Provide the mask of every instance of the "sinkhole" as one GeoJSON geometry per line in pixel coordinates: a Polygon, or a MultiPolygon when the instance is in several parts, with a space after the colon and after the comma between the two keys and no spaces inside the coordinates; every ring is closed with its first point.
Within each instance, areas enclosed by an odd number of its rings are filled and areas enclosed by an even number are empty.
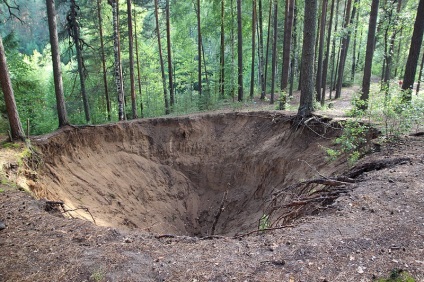
{"type": "MultiPolygon", "coordinates": [[[[170,234],[196,236],[219,235],[232,235],[257,229],[262,217],[270,215],[269,207],[273,197],[278,194],[283,203],[292,201],[302,192],[292,188],[294,183],[317,176],[316,171],[329,175],[337,170],[337,165],[326,161],[326,154],[322,147],[332,147],[332,138],[341,131],[323,122],[309,122],[308,126],[293,128],[292,117],[276,112],[231,112],[180,117],[137,120],[97,126],[67,127],[48,135],[36,137],[33,141],[43,156],[43,166],[38,186],[33,191],[36,197],[65,202],[67,209],[78,209],[71,216],[95,221],[97,225],[129,229],[137,229],[158,234],[170,234]],[[85,210],[80,207],[88,208],[90,214],[85,210]]],[[[273,217],[277,218],[281,214],[274,213],[273,217]]]]}

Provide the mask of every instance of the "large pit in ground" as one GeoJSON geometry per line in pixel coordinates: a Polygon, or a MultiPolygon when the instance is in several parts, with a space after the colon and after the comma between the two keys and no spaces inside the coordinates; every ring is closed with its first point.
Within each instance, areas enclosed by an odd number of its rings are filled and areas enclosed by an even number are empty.
{"type": "Polygon", "coordinates": [[[293,128],[290,117],[272,112],[250,112],[203,115],[184,117],[139,120],[106,125],[76,128],[68,127],[49,135],[38,137],[33,140],[44,156],[44,161],[39,188],[34,191],[38,197],[63,201],[67,209],[88,208],[91,215],[82,209],[71,212],[72,216],[91,220],[93,216],[98,225],[122,228],[136,228],[150,232],[183,235],[203,236],[212,234],[221,235],[231,235],[257,229],[261,217],[266,213],[267,205],[276,192],[286,190],[287,202],[296,198],[298,191],[287,190],[293,183],[317,176],[316,170],[328,175],[336,171],[337,167],[327,162],[322,146],[331,146],[331,140],[339,131],[320,123],[309,122],[309,127],[293,128]]]}

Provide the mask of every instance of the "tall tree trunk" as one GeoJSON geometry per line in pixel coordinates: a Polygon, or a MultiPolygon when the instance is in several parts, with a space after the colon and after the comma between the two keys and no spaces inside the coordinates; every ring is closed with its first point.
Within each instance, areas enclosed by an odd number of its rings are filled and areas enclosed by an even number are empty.
{"type": "Polygon", "coordinates": [[[131,0],[127,0],[127,13],[128,33],[129,49],[129,53],[130,67],[129,65],[130,71],[130,83],[131,97],[132,115],[133,119],[137,119],[137,105],[136,98],[135,81],[134,64],[135,66],[134,59],[134,48],[133,33],[132,12],[132,7],[131,0]]]}
{"type": "Polygon", "coordinates": [[[210,91],[210,83],[208,75],[206,60],[206,57],[204,48],[203,41],[201,42],[202,54],[203,62],[205,77],[207,87],[207,91],[210,91]]]}
{"type": "Polygon", "coordinates": [[[400,40],[399,38],[398,43],[396,55],[396,66],[394,74],[395,77],[399,76],[398,75],[399,68],[400,64],[399,65],[401,54],[401,48],[403,45],[403,35],[402,37],[403,31],[403,27],[401,27],[399,33],[400,31],[400,40]]]}
{"type": "Polygon", "coordinates": [[[359,10],[360,0],[358,0],[357,4],[358,8],[357,8],[358,10],[356,14],[355,26],[354,31],[354,36],[353,45],[352,58],[351,77],[351,81],[354,82],[355,80],[356,62],[356,53],[357,41],[357,37],[359,21],[359,10]]]}
{"type": "MultiPolygon", "coordinates": [[[[335,70],[338,69],[334,66],[336,66],[336,37],[334,36],[332,41],[331,56],[330,60],[331,64],[330,84],[330,89],[329,98],[332,99],[333,83],[335,80],[335,70]]],[[[334,34],[337,32],[338,28],[338,16],[340,0],[336,0],[335,20],[335,23],[334,34]]]]}
{"type": "Polygon", "coordinates": [[[266,60],[265,64],[265,68],[264,87],[264,94],[263,98],[261,95],[261,100],[265,99],[268,77],[268,67],[269,55],[269,51],[271,35],[271,21],[272,13],[273,1],[275,0],[270,0],[269,7],[268,21],[267,40],[266,53],[265,60],[266,60]]]}
{"type": "Polygon", "coordinates": [[[263,35],[263,15],[262,4],[262,0],[259,0],[259,17],[258,24],[259,28],[258,35],[258,43],[259,53],[258,57],[259,63],[259,76],[261,91],[261,99],[264,99],[265,95],[265,86],[264,65],[264,56],[263,35]]]}
{"type": "Polygon", "coordinates": [[[399,41],[396,52],[396,64],[394,76],[397,77],[398,77],[399,65],[401,64],[399,64],[401,56],[401,52],[403,44],[402,43],[403,35],[402,37],[403,31],[403,26],[401,26],[399,32],[399,41]]]}
{"type": "Polygon", "coordinates": [[[412,37],[411,42],[409,53],[407,61],[405,68],[404,78],[402,88],[403,92],[403,101],[411,101],[412,97],[412,90],[415,78],[417,65],[422,43],[423,39],[424,25],[424,0],[420,0],[418,8],[412,37]]]}
{"type": "MultiPolygon", "coordinates": [[[[386,56],[386,64],[384,78],[384,82],[386,82],[387,92],[388,94],[390,83],[389,85],[389,80],[391,79],[393,52],[394,54],[395,41],[398,30],[395,30],[397,26],[392,27],[393,30],[389,42],[389,50],[386,56]]],[[[402,4],[402,0],[398,0],[396,14],[393,21],[394,25],[397,23],[400,11],[401,11],[402,4]]]]}
{"type": "Polygon", "coordinates": [[[368,106],[369,93],[372,70],[372,65],[373,55],[375,47],[375,37],[377,22],[379,0],[372,0],[371,7],[369,23],[367,41],[365,62],[363,78],[362,87],[361,97],[360,99],[364,102],[361,106],[362,109],[366,109],[368,106]]]}
{"type": "MultiPolygon", "coordinates": [[[[360,65],[361,52],[362,48],[359,48],[362,46],[363,40],[363,30],[361,27],[361,33],[360,33],[358,46],[359,46],[356,57],[356,61],[354,66],[355,74],[358,69],[358,65],[359,67],[360,65]]],[[[362,70],[361,68],[360,70],[362,70]]]]}
{"type": "Polygon", "coordinates": [[[293,25],[294,5],[294,0],[286,0],[285,12],[284,29],[283,57],[282,71],[281,82],[281,90],[286,92],[287,88],[290,70],[290,63],[291,47],[292,29],[293,25]]]}
{"type": "Polygon", "coordinates": [[[225,0],[221,0],[221,20],[220,41],[220,67],[219,86],[219,90],[220,98],[224,100],[225,94],[225,84],[224,86],[225,80],[225,32],[224,28],[225,10],[225,0]]]}
{"type": "Polygon", "coordinates": [[[418,95],[420,89],[420,85],[422,81],[423,72],[424,62],[424,52],[423,50],[422,58],[420,66],[420,69],[418,75],[418,81],[416,91],[416,95],[418,95]]]}
{"type": "Polygon", "coordinates": [[[202,96],[202,45],[201,28],[201,24],[200,11],[201,13],[200,6],[200,0],[197,0],[197,22],[198,40],[197,44],[198,50],[198,82],[199,96],[202,96]]]}
{"type": "Polygon", "coordinates": [[[342,86],[344,79],[344,72],[345,66],[348,50],[350,39],[350,37],[351,31],[348,29],[350,24],[353,23],[351,19],[355,18],[356,4],[358,0],[353,0],[355,1],[353,6],[352,13],[350,12],[351,10],[352,0],[348,0],[346,10],[345,23],[344,27],[347,31],[347,33],[343,39],[342,41],[342,45],[340,59],[338,69],[338,71],[336,89],[336,99],[340,98],[341,96],[341,92],[342,86]]]}
{"type": "Polygon", "coordinates": [[[255,32],[256,28],[256,0],[252,0],[252,48],[251,75],[250,94],[250,99],[254,100],[253,99],[254,95],[254,89],[255,71],[255,57],[256,47],[255,40],[256,36],[255,32]]]}
{"type": "MultiPolygon", "coordinates": [[[[320,26],[319,45],[318,58],[318,63],[316,79],[316,95],[317,101],[321,101],[321,105],[324,105],[325,99],[325,97],[321,97],[322,80],[323,74],[323,57],[324,45],[325,33],[326,19],[328,0],[323,0],[322,3],[321,15],[320,26]]],[[[325,84],[324,87],[325,89],[325,84]]]]}
{"type": "Polygon", "coordinates": [[[330,55],[331,35],[333,19],[334,14],[335,0],[332,0],[328,30],[326,48],[325,58],[324,62],[322,78],[322,83],[323,85],[321,95],[321,101],[325,101],[326,91],[327,77],[328,71],[328,67],[330,59],[329,57],[330,55]]]}
{"type": "Polygon", "coordinates": [[[10,126],[10,131],[12,139],[17,139],[24,140],[24,132],[20,120],[16,104],[13,90],[8,69],[6,57],[1,35],[0,36],[0,84],[4,97],[5,104],[8,118],[10,126]]]}
{"type": "Polygon", "coordinates": [[[160,31],[159,21],[158,4],[158,0],[154,0],[155,8],[155,13],[156,29],[156,33],[158,40],[159,57],[160,61],[161,73],[162,81],[163,91],[165,106],[165,114],[167,115],[170,113],[167,92],[167,88],[165,72],[164,65],[162,50],[161,40],[160,31]]]}
{"type": "Polygon", "coordinates": [[[316,37],[316,28],[317,24],[316,20],[317,8],[317,0],[309,0],[305,6],[304,17],[303,46],[302,55],[302,68],[301,66],[302,78],[301,89],[300,104],[297,115],[302,119],[311,115],[313,110],[314,84],[314,58],[315,50],[314,45],[316,37]]]}
{"type": "Polygon", "coordinates": [[[118,0],[109,0],[109,4],[110,4],[112,8],[113,20],[113,28],[114,50],[114,69],[115,83],[117,91],[118,97],[118,117],[120,121],[127,119],[125,115],[124,98],[124,91],[122,77],[122,70],[120,56],[120,45],[118,15],[118,0]]]}
{"type": "Polygon", "coordinates": [[[235,101],[235,91],[234,87],[235,75],[235,49],[234,44],[235,40],[234,31],[234,23],[235,19],[234,12],[234,7],[233,0],[231,0],[230,4],[231,18],[231,91],[230,91],[233,102],[235,101]]]}
{"type": "Polygon", "coordinates": [[[59,127],[69,124],[67,114],[64,97],[62,75],[60,62],[60,56],[59,43],[57,31],[57,23],[55,5],[54,0],[46,0],[47,13],[49,29],[50,39],[52,58],[54,81],[55,87],[55,91],[57,107],[59,123],[59,127]]]}
{"type": "Polygon", "coordinates": [[[237,19],[238,47],[238,101],[243,101],[243,46],[242,21],[242,9],[241,4],[242,6],[241,0],[237,0],[237,19]]]}
{"type": "Polygon", "coordinates": [[[144,117],[143,108],[142,89],[141,83],[140,64],[139,55],[138,44],[137,25],[137,14],[135,8],[133,12],[134,26],[134,31],[135,43],[136,55],[137,75],[138,86],[140,101],[140,117],[142,118],[144,117]]]}
{"type": "Polygon", "coordinates": [[[166,27],[167,39],[168,67],[169,88],[170,94],[170,103],[171,109],[173,109],[175,101],[174,102],[175,98],[174,93],[175,93],[174,88],[173,76],[172,57],[171,39],[170,24],[170,11],[169,0],[166,0],[166,27]]]}
{"type": "Polygon", "coordinates": [[[75,46],[78,70],[80,81],[80,89],[83,102],[85,117],[87,123],[90,123],[91,119],[90,114],[90,110],[86,92],[85,81],[85,71],[82,54],[82,50],[83,48],[80,36],[80,30],[79,23],[77,19],[77,8],[79,11],[79,8],[74,0],[70,0],[70,12],[68,15],[68,31],[71,36],[75,46]]]}
{"type": "Polygon", "coordinates": [[[277,47],[276,49],[278,38],[278,20],[277,22],[278,16],[277,18],[278,12],[278,0],[274,0],[273,23],[273,39],[272,56],[271,77],[271,93],[270,104],[274,104],[274,99],[275,95],[274,90],[275,92],[275,83],[276,69],[277,57],[276,52],[277,54],[277,47]]]}
{"type": "Polygon", "coordinates": [[[108,121],[111,121],[111,104],[109,96],[107,77],[106,65],[106,61],[104,48],[103,29],[102,25],[101,6],[101,0],[97,0],[97,14],[99,26],[100,45],[100,49],[102,65],[103,83],[104,87],[106,102],[107,111],[107,115],[108,121]]]}
{"type": "Polygon", "coordinates": [[[295,70],[297,71],[296,61],[297,53],[297,17],[298,19],[297,11],[296,0],[295,0],[294,5],[294,10],[293,29],[292,36],[291,61],[290,66],[291,64],[290,81],[289,96],[291,97],[293,96],[294,80],[295,74],[295,70]]]}
{"type": "Polygon", "coordinates": [[[383,38],[384,46],[384,51],[383,64],[381,76],[381,91],[385,90],[386,96],[388,93],[389,87],[389,83],[388,80],[389,80],[388,76],[386,81],[386,76],[388,65],[389,52],[388,50],[389,48],[389,33],[391,28],[393,24],[392,22],[393,16],[393,3],[398,0],[387,0],[385,1],[384,2],[384,9],[385,13],[384,18],[385,23],[384,26],[384,34],[383,38]]]}

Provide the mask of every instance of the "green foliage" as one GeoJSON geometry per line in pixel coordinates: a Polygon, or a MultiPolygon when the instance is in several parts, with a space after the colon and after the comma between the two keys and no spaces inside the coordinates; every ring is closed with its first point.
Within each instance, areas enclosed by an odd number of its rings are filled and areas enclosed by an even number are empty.
{"type": "Polygon", "coordinates": [[[376,279],[373,281],[378,282],[415,282],[416,280],[407,272],[400,269],[393,269],[390,274],[388,278],[382,278],[376,279]]]}
{"type": "Polygon", "coordinates": [[[277,109],[280,110],[285,110],[287,108],[288,96],[286,91],[282,91],[280,94],[278,101],[277,109]]]}
{"type": "Polygon", "coordinates": [[[99,270],[95,270],[91,275],[90,274],[89,281],[98,282],[103,281],[105,277],[104,271],[101,269],[97,269],[99,270]]]}
{"type": "Polygon", "coordinates": [[[347,120],[343,126],[343,131],[342,135],[335,140],[335,144],[339,144],[340,148],[339,150],[341,154],[346,154],[348,162],[351,165],[355,163],[364,153],[364,148],[366,144],[366,134],[369,129],[369,126],[363,124],[356,120],[347,120]]]}
{"type": "Polygon", "coordinates": [[[324,146],[324,148],[327,154],[327,160],[331,161],[335,161],[340,155],[342,153],[338,150],[333,149],[329,148],[325,148],[324,146]]]}
{"type": "Polygon", "coordinates": [[[265,214],[263,214],[259,221],[258,231],[259,229],[259,231],[263,231],[270,227],[270,220],[269,215],[265,214]]]}
{"type": "MultiPolygon", "coordinates": [[[[220,61],[221,0],[208,1],[200,0],[202,40],[206,66],[202,65],[202,77],[205,81],[207,72],[210,88],[201,98],[194,86],[197,81],[197,27],[195,3],[191,1],[170,1],[171,19],[171,33],[176,105],[172,107],[172,114],[191,113],[229,105],[234,109],[242,107],[242,103],[228,103],[237,93],[237,32],[236,1],[225,1],[224,33],[225,39],[224,97],[218,100],[220,61]]],[[[2,37],[12,29],[16,34],[10,37],[6,50],[19,113],[25,129],[27,120],[30,120],[30,134],[42,134],[55,130],[58,125],[47,26],[45,22],[45,1],[39,0],[30,1],[18,0],[13,2],[19,4],[24,25],[17,20],[7,20],[8,12],[5,4],[0,4],[0,21],[2,37]]],[[[138,91],[138,80],[136,86],[138,116],[142,116],[140,103],[143,102],[143,117],[161,116],[165,113],[156,34],[156,28],[151,1],[132,1],[136,16],[134,24],[137,28],[138,48],[141,91],[138,91]]],[[[85,43],[82,50],[86,72],[86,88],[93,124],[108,122],[107,116],[100,49],[99,24],[97,17],[97,1],[80,1],[78,11],[81,38],[85,43]]],[[[61,29],[66,21],[66,14],[69,9],[69,1],[59,1],[57,7],[59,32],[61,36],[62,71],[66,104],[70,122],[74,124],[85,124],[84,114],[74,50],[70,47],[68,34],[61,29]]],[[[411,24],[415,17],[417,5],[416,1],[405,3],[398,15],[395,4],[388,2],[381,6],[381,18],[373,67],[374,74],[381,72],[385,54],[383,43],[386,30],[388,38],[397,33],[396,41],[409,38],[413,28],[411,24]],[[386,19],[390,11],[394,12],[391,19],[386,19]]],[[[104,38],[107,74],[106,83],[111,101],[112,122],[117,120],[117,103],[113,69],[114,60],[110,5],[105,1],[101,1],[102,27],[104,38]]],[[[368,17],[369,1],[361,1],[358,5],[359,22],[337,30],[333,35],[338,43],[349,31],[357,30],[357,44],[358,48],[357,69],[362,69],[368,17]]],[[[243,70],[245,99],[250,85],[251,55],[251,20],[252,2],[247,1],[242,3],[243,70]]],[[[129,78],[129,61],[126,4],[123,0],[119,5],[120,12],[121,52],[127,116],[131,119],[131,104],[129,78]]],[[[400,74],[406,58],[409,45],[396,43],[393,56],[393,72],[400,74]]],[[[297,4],[297,45],[293,48],[300,57],[302,37],[302,25],[305,0],[297,4]]],[[[410,128],[417,128],[422,119],[419,109],[423,107],[420,102],[402,110],[410,118],[410,128]]],[[[384,131],[389,136],[405,130],[401,124],[395,126],[396,114],[386,110],[387,124],[384,131]]],[[[159,22],[163,38],[163,55],[167,56],[166,44],[164,3],[159,1],[159,22]]],[[[263,1],[263,13],[264,43],[267,43],[268,13],[271,2],[263,1]]],[[[3,102],[0,97],[0,131],[5,133],[8,129],[3,102]]],[[[277,105],[279,109],[292,107],[286,104],[282,95],[277,105]]],[[[280,27],[284,18],[284,9],[279,9],[278,15],[280,27]]],[[[349,55],[345,66],[348,73],[353,59],[349,55]]],[[[299,79],[298,66],[294,66],[295,80],[299,79]]],[[[279,36],[277,44],[282,47],[283,36],[279,36]]],[[[338,10],[339,22],[343,15],[343,9],[338,10]]],[[[350,86],[352,82],[345,82],[343,86],[350,86]]],[[[259,86],[255,77],[256,92],[259,86]]],[[[277,66],[282,64],[279,56],[277,66]]],[[[391,110],[397,107],[389,106],[391,110]]]]}
{"type": "Polygon", "coordinates": [[[8,142],[4,142],[1,144],[2,148],[6,148],[5,149],[7,148],[16,149],[21,147],[21,144],[19,143],[8,142]]]}
{"type": "Polygon", "coordinates": [[[412,130],[417,131],[422,129],[424,125],[424,97],[422,96],[413,95],[411,102],[404,102],[402,98],[402,92],[395,81],[390,84],[389,89],[378,90],[373,87],[370,96],[368,109],[364,111],[358,109],[361,102],[356,99],[351,114],[359,118],[372,120],[383,133],[386,139],[396,138],[405,134],[409,134],[412,130]]]}

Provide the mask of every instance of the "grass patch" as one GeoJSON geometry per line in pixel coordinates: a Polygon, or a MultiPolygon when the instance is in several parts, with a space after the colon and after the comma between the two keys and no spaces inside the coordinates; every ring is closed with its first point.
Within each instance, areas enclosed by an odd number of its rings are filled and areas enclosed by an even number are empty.
{"type": "Polygon", "coordinates": [[[21,148],[21,144],[20,143],[8,142],[3,142],[1,145],[2,148],[7,149],[16,149],[21,148]]]}
{"type": "Polygon", "coordinates": [[[372,280],[375,282],[416,282],[416,281],[408,272],[404,271],[401,269],[393,269],[390,274],[388,278],[379,278],[372,280]]]}

